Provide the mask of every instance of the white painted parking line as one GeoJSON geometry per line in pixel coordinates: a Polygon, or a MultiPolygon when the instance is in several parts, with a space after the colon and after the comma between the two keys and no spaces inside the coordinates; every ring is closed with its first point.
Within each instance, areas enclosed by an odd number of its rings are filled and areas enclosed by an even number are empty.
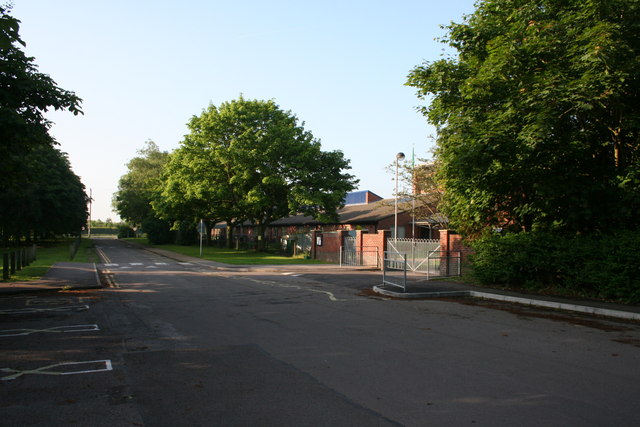
{"type": "Polygon", "coordinates": [[[82,297],[67,297],[45,298],[34,297],[28,298],[25,302],[25,306],[46,305],[55,305],[72,304],[80,302],[81,303],[86,298],[82,297]]]}
{"type": "Polygon", "coordinates": [[[151,266],[146,266],[147,269],[155,269],[160,268],[154,265],[149,265],[151,266]]]}
{"type": "Polygon", "coordinates": [[[131,263],[129,263],[129,265],[134,266],[139,266],[143,265],[143,263],[135,262],[135,263],[133,262],[131,263]]]}
{"type": "Polygon", "coordinates": [[[155,262],[155,265],[168,265],[168,263],[164,262],[155,262]]]}
{"type": "Polygon", "coordinates": [[[178,264],[185,266],[189,266],[193,265],[192,263],[188,262],[179,262],[178,264]]]}
{"type": "Polygon", "coordinates": [[[49,365],[39,368],[31,370],[21,370],[10,368],[0,368],[0,372],[11,373],[10,375],[0,378],[3,381],[12,380],[28,374],[52,375],[56,376],[82,374],[109,371],[113,370],[111,361],[107,359],[108,360],[100,360],[80,362],[67,362],[49,365]],[[84,367],[82,370],[65,370],[69,368],[76,369],[79,367],[84,367]]]}
{"type": "Polygon", "coordinates": [[[29,335],[35,333],[66,333],[77,332],[98,331],[100,330],[97,324],[89,324],[85,325],[71,325],[40,329],[20,329],[0,330],[0,337],[24,336],[29,335]]]}
{"type": "Polygon", "coordinates": [[[103,265],[106,267],[117,267],[120,265],[117,263],[107,263],[103,265]]]}
{"type": "Polygon", "coordinates": [[[0,314],[25,314],[43,312],[54,312],[77,311],[84,311],[89,310],[89,305],[74,305],[72,306],[53,307],[35,308],[9,309],[0,310],[0,314]]]}

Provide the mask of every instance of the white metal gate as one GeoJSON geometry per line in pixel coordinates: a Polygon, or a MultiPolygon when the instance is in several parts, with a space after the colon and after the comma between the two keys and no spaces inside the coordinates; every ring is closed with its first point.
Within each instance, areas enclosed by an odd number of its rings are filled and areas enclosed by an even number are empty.
{"type": "Polygon", "coordinates": [[[397,239],[389,238],[387,242],[388,253],[386,257],[392,259],[395,257],[399,260],[406,257],[407,269],[416,272],[425,273],[429,276],[455,276],[460,275],[460,252],[448,253],[440,250],[440,244],[439,240],[431,239],[397,239]]]}

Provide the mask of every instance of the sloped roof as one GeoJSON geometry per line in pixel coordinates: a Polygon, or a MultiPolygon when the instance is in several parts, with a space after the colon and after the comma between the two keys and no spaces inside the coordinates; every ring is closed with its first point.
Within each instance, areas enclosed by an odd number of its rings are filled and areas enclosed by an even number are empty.
{"type": "MultiPolygon", "coordinates": [[[[385,199],[365,204],[348,205],[337,211],[339,219],[337,223],[344,224],[369,224],[378,222],[386,218],[393,216],[395,212],[394,199],[385,199]]],[[[296,215],[276,220],[269,225],[274,226],[311,225],[327,224],[327,223],[319,221],[310,216],[300,215],[296,215]]]]}

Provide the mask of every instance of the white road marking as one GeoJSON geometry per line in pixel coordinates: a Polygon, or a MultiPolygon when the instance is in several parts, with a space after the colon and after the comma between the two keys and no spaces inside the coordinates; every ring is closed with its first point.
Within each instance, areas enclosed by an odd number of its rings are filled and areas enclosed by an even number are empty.
{"type": "Polygon", "coordinates": [[[283,288],[289,288],[307,291],[311,292],[320,293],[327,295],[330,300],[334,302],[343,301],[347,301],[344,299],[340,299],[336,298],[332,292],[314,289],[303,287],[297,285],[278,283],[276,282],[266,281],[255,279],[247,279],[260,284],[264,284],[272,286],[275,286],[283,288]]]}
{"type": "Polygon", "coordinates": [[[74,306],[53,307],[37,308],[8,309],[0,310],[0,314],[23,314],[43,312],[54,312],[77,311],[84,311],[89,310],[89,305],[76,305],[74,306]]]}
{"type": "Polygon", "coordinates": [[[164,262],[155,262],[155,265],[168,265],[168,263],[164,262]]]}
{"type": "Polygon", "coordinates": [[[120,265],[117,263],[108,263],[103,265],[106,267],[117,267],[120,265]]]}
{"type": "Polygon", "coordinates": [[[188,262],[178,262],[178,264],[185,266],[189,266],[193,265],[192,263],[188,262]]]}
{"type": "Polygon", "coordinates": [[[50,328],[40,329],[20,329],[0,330],[0,337],[23,336],[29,335],[33,333],[43,332],[50,333],[66,333],[75,332],[98,331],[100,330],[97,324],[89,324],[85,325],[75,325],[59,326],[50,328]]]}
{"type": "Polygon", "coordinates": [[[140,266],[144,264],[142,263],[136,262],[134,263],[129,263],[129,265],[134,266],[140,266]]]}
{"type": "Polygon", "coordinates": [[[57,376],[60,375],[68,375],[92,373],[98,372],[111,371],[112,369],[112,364],[110,360],[106,359],[107,360],[98,360],[82,362],[68,362],[49,365],[40,368],[29,370],[21,370],[10,368],[0,368],[0,371],[12,374],[1,378],[2,381],[12,380],[24,375],[30,374],[51,375],[57,376]],[[56,371],[51,369],[63,367],[76,366],[81,366],[83,365],[97,365],[95,369],[86,369],[75,371],[56,371]]]}
{"type": "Polygon", "coordinates": [[[85,298],[81,297],[68,297],[64,298],[60,297],[56,298],[47,298],[31,297],[25,301],[25,306],[48,305],[52,305],[73,304],[78,302],[82,303],[85,298]]]}

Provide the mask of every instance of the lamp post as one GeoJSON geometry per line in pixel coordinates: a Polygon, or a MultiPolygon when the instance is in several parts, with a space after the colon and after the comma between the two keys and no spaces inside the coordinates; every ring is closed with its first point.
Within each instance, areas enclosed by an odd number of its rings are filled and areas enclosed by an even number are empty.
{"type": "Polygon", "coordinates": [[[395,215],[394,238],[394,245],[397,240],[398,218],[398,166],[399,162],[405,158],[405,154],[401,152],[396,154],[396,160],[395,189],[395,215]]]}

